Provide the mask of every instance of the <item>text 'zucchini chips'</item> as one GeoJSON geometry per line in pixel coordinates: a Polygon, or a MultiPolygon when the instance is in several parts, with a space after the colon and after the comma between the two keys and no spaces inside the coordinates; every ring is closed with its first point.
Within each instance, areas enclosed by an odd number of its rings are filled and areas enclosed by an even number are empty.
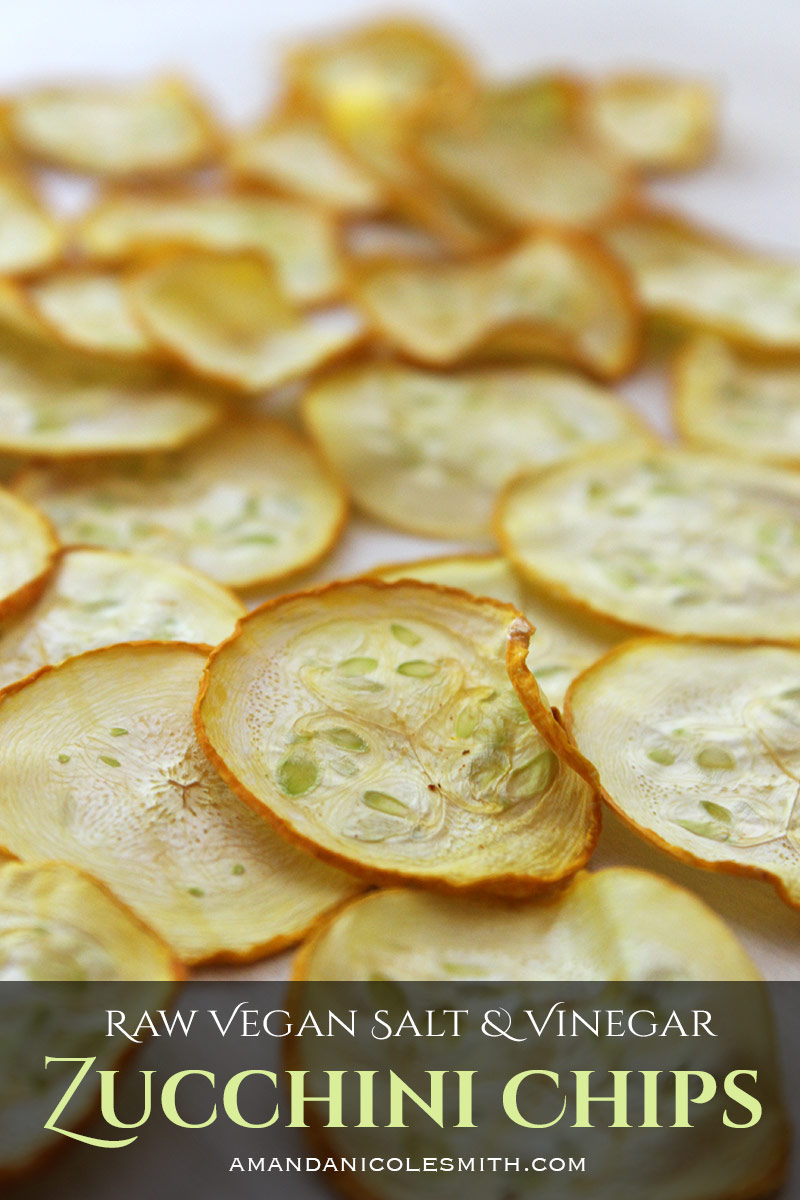
{"type": "Polygon", "coordinates": [[[71,465],[26,468],[14,483],[16,491],[40,507],[55,524],[65,544],[89,545],[154,554],[198,569],[220,582],[235,587],[246,587],[295,572],[322,557],[338,537],[346,512],[345,494],[316,457],[310,446],[280,422],[259,418],[237,420],[229,419],[222,432],[202,440],[183,453],[96,463],[86,460],[71,465]]]}
{"type": "Polygon", "coordinates": [[[800,907],[800,820],[797,801],[800,766],[800,651],[786,647],[763,646],[738,647],[655,638],[625,643],[576,680],[567,697],[568,718],[578,746],[596,762],[606,798],[625,820],[663,849],[696,865],[769,879],[789,903],[800,907]]]}
{"type": "Polygon", "coordinates": [[[598,244],[582,236],[551,231],[531,235],[513,249],[458,261],[427,262],[386,260],[360,265],[355,283],[355,298],[380,333],[410,358],[436,367],[477,358],[531,359],[544,354],[586,369],[602,378],[616,378],[633,367],[639,348],[639,316],[626,274],[598,244]]]}
{"type": "Polygon", "coordinates": [[[513,482],[501,500],[496,519],[498,535],[517,568],[554,593],[634,628],[681,634],[709,635],[736,641],[800,641],[800,611],[796,600],[800,576],[800,476],[790,471],[684,449],[649,450],[634,448],[600,451],[592,457],[513,482]]]}
{"type": "Polygon", "coordinates": [[[185,962],[249,959],[270,952],[296,941],[323,912],[359,889],[356,881],[316,861],[284,841],[225,785],[198,746],[192,723],[192,708],[208,650],[183,644],[152,643],[100,649],[71,659],[6,690],[0,700],[0,734],[5,749],[0,764],[0,843],[22,859],[58,859],[91,872],[165,939],[185,962]]]}
{"type": "Polygon", "coordinates": [[[725,923],[692,893],[656,875],[631,868],[610,868],[595,873],[581,872],[565,890],[523,904],[482,897],[449,897],[413,890],[381,890],[354,901],[324,924],[300,951],[294,976],[311,980],[537,980],[541,981],[590,980],[758,980],[757,970],[725,923]]]}
{"type": "Polygon", "coordinates": [[[489,369],[446,375],[386,364],[353,367],[323,378],[306,395],[302,409],[307,426],[357,502],[363,509],[388,523],[426,535],[471,539],[485,538],[489,532],[491,512],[499,488],[519,471],[574,457],[601,444],[647,437],[645,428],[611,392],[577,374],[551,367],[489,369]]]}
{"type": "Polygon", "coordinates": [[[578,773],[593,774],[565,737],[524,665],[530,626],[511,606],[418,582],[385,583],[367,580],[333,585],[271,602],[247,616],[209,661],[197,707],[198,730],[203,743],[232,786],[283,831],[319,855],[371,880],[403,881],[453,890],[469,889],[526,895],[571,875],[588,859],[599,829],[594,788],[578,773]],[[506,648],[515,636],[526,646],[514,671],[505,669],[506,648]],[[511,673],[523,703],[508,680],[511,673]]]}

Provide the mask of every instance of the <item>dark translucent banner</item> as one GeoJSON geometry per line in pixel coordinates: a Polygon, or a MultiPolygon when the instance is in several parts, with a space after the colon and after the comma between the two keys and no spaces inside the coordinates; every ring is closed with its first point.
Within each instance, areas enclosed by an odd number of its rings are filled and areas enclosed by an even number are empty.
{"type": "Polygon", "coordinates": [[[285,1197],[318,1200],[342,1194],[383,1200],[428,1197],[438,1200],[572,1200],[717,1200],[774,1195],[800,1197],[790,1173],[797,1071],[799,985],[644,983],[414,984],[379,979],[351,984],[190,983],[177,990],[154,984],[0,984],[0,1042],[4,1066],[0,1102],[0,1166],[6,1179],[2,1195],[26,1200],[47,1195],[62,1200],[140,1200],[144,1197],[285,1197]]]}

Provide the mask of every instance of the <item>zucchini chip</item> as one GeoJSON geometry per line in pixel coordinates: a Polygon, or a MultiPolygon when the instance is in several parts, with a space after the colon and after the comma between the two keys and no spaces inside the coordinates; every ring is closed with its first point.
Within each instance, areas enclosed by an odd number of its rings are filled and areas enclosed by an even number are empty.
{"type": "Polygon", "coordinates": [[[678,356],[675,374],[675,420],[683,438],[699,446],[795,468],[800,467],[800,363],[772,364],[748,360],[720,339],[704,336],[693,339],[678,356]]]}
{"type": "Polygon", "coordinates": [[[172,945],[184,962],[248,960],[280,949],[300,938],[321,914],[358,890],[359,884],[296,850],[227,788],[200,750],[192,726],[192,707],[208,651],[201,647],[171,642],[103,648],[68,660],[6,690],[0,699],[0,723],[4,752],[0,766],[0,843],[23,860],[59,859],[90,872],[172,945]]]}
{"type": "Polygon", "coordinates": [[[567,459],[608,443],[646,437],[645,428],[611,392],[579,375],[555,367],[501,368],[445,375],[391,363],[350,367],[320,380],[304,398],[303,412],[306,425],[362,509],[388,524],[426,535],[457,539],[485,539],[489,533],[493,505],[500,487],[517,473],[567,459]]]}
{"type": "Polygon", "coordinates": [[[568,721],[580,748],[597,763],[606,800],[640,834],[677,858],[718,871],[755,876],[773,883],[784,901],[800,908],[800,845],[798,841],[797,802],[800,759],[800,650],[776,646],[740,646],[655,638],[624,643],[575,681],[567,697],[568,721]]]}
{"type": "Polygon", "coordinates": [[[570,763],[591,774],[554,720],[532,679],[534,726],[510,684],[503,656],[512,626],[529,626],[511,606],[419,582],[386,583],[359,579],[271,601],[242,620],[235,635],[213,653],[205,674],[196,713],[200,740],[231,786],[286,834],[320,856],[370,880],[412,883],[437,889],[529,895],[570,876],[588,860],[600,830],[594,790],[570,763]]]}
{"type": "Polygon", "coordinates": [[[532,235],[511,250],[465,260],[435,263],[382,261],[360,265],[355,282],[355,297],[379,332],[411,358],[434,366],[448,366],[466,359],[499,357],[529,359],[545,354],[583,368],[604,378],[615,378],[633,367],[639,348],[639,316],[625,275],[597,244],[577,234],[551,231],[532,235]]]}
{"type": "Polygon", "coordinates": [[[275,270],[281,286],[293,303],[314,304],[339,297],[344,283],[337,229],[331,217],[320,209],[296,201],[241,193],[217,193],[197,191],[112,192],[86,215],[77,232],[78,244],[87,258],[106,263],[125,262],[143,254],[160,253],[166,248],[191,248],[232,253],[255,253],[266,259],[275,270]]]}
{"type": "Polygon", "coordinates": [[[107,645],[153,640],[194,642],[214,645],[230,635],[246,609],[232,593],[195,571],[154,557],[88,549],[65,550],[38,601],[23,613],[0,624],[0,689],[48,665],[57,665],[68,657],[107,645]]]}
{"type": "Polygon", "coordinates": [[[417,150],[425,167],[455,193],[469,210],[474,210],[487,221],[516,231],[541,223],[585,228],[596,224],[631,206],[634,182],[626,168],[603,148],[587,139],[574,116],[576,85],[559,77],[545,76],[488,90],[466,118],[460,113],[452,123],[439,122],[422,132],[417,150]]]}
{"type": "Polygon", "coordinates": [[[0,169],[0,272],[7,274],[22,274],[43,269],[52,265],[63,256],[66,242],[66,232],[61,222],[46,210],[22,174],[11,166],[1,164],[0,169]]]}
{"type": "Polygon", "coordinates": [[[58,542],[50,524],[40,512],[22,499],[4,488],[0,488],[0,618],[25,607],[37,597],[53,567],[58,549],[58,542]]]}
{"type": "Polygon", "coordinates": [[[650,872],[628,868],[610,868],[593,873],[582,871],[565,890],[521,904],[482,897],[448,897],[407,889],[381,890],[354,900],[322,926],[302,948],[295,966],[295,978],[304,980],[491,981],[601,981],[614,980],[753,981],[761,979],[756,968],[725,923],[694,894],[650,872]]]}
{"type": "Polygon", "coordinates": [[[684,329],[697,329],[718,334],[756,353],[779,355],[800,353],[800,265],[768,257],[703,230],[678,217],[656,212],[643,212],[609,225],[605,235],[608,245],[621,258],[633,277],[648,316],[684,329]]]}
{"type": "Polygon", "coordinates": [[[708,87],[693,81],[647,75],[625,74],[613,76],[590,89],[586,99],[586,116],[589,130],[617,156],[637,170],[653,172],[687,169],[701,165],[711,156],[716,133],[716,108],[714,96],[708,87]]]}
{"type": "Polygon", "coordinates": [[[174,981],[183,978],[183,968],[165,943],[123,906],[102,885],[85,873],[61,862],[32,865],[10,861],[0,867],[0,979],[20,981],[174,981]]]}
{"type": "Polygon", "coordinates": [[[123,281],[115,271],[87,267],[73,267],[50,274],[29,285],[26,294],[36,317],[56,339],[75,349],[119,359],[148,359],[154,357],[154,345],[133,316],[123,281]]]}
{"type": "Polygon", "coordinates": [[[346,518],[346,497],[319,461],[310,446],[282,423],[262,418],[228,420],[223,428],[183,452],[165,455],[36,467],[24,470],[15,481],[15,492],[41,506],[56,526],[65,544],[88,545],[153,554],[197,569],[221,583],[241,588],[279,579],[311,565],[326,554],[337,538],[346,518]]]}
{"type": "Polygon", "coordinates": [[[239,135],[233,142],[229,155],[229,164],[234,174],[246,182],[258,184],[315,203],[340,214],[371,214],[385,207],[386,197],[381,184],[338,144],[319,119],[297,112],[287,112],[271,121],[239,135]]]}
{"type": "Polygon", "coordinates": [[[800,477],[794,472],[687,449],[649,450],[635,447],[599,451],[594,457],[513,482],[502,497],[496,519],[497,536],[517,568],[552,593],[634,629],[711,636],[734,641],[800,641],[800,611],[796,602],[800,575],[800,477]]]}
{"type": "Polygon", "coordinates": [[[130,285],[130,299],[137,317],[154,341],[196,374],[249,393],[258,393],[309,374],[331,360],[344,355],[364,334],[359,315],[343,309],[297,314],[284,295],[269,264],[253,254],[232,256],[191,250],[146,267],[135,276],[130,285]]]}
{"type": "Polygon", "coordinates": [[[0,452],[51,458],[72,458],[83,455],[102,455],[163,450],[181,447],[216,424],[225,412],[219,398],[162,369],[141,365],[106,362],[28,337],[0,330],[0,452]]]}
{"type": "Polygon", "coordinates": [[[381,567],[369,574],[391,582],[403,579],[412,579],[462,590],[477,596],[487,596],[512,605],[527,617],[535,629],[527,659],[527,666],[546,693],[549,703],[561,709],[568,683],[620,641],[623,634],[612,624],[590,616],[561,602],[556,602],[543,591],[535,588],[515,572],[508,560],[499,555],[482,555],[478,554],[427,559],[381,567]]]}
{"type": "Polygon", "coordinates": [[[166,78],[127,86],[79,86],[47,87],[26,92],[11,102],[9,114],[10,133],[23,151],[52,166],[119,179],[175,172],[202,165],[210,160],[218,148],[218,135],[207,111],[187,84],[179,79],[166,78]]]}

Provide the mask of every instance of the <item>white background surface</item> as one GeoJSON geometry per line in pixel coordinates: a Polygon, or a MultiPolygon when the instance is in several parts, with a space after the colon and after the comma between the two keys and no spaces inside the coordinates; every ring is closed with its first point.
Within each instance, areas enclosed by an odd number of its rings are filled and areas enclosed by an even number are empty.
{"type": "MultiPolygon", "coordinates": [[[[695,175],[661,182],[653,191],[661,201],[683,208],[704,222],[768,248],[800,256],[800,4],[794,0],[476,0],[432,0],[393,8],[438,21],[477,55],[487,71],[506,75],[549,67],[594,71],[643,66],[699,75],[716,85],[721,99],[723,134],[717,162],[695,175]]],[[[243,122],[258,115],[274,92],[280,49],[302,36],[383,11],[376,4],[338,0],[173,0],[0,0],[0,92],[33,81],[135,76],[174,67],[192,76],[226,122],[243,122]]],[[[800,913],[786,908],[766,885],[682,867],[620,828],[608,814],[594,866],[625,862],[651,867],[696,890],[732,924],[768,978],[800,979],[800,913]]],[[[360,521],[349,530],[341,547],[316,577],[331,577],[382,562],[444,552],[456,546],[389,533],[360,521]]],[[[666,431],[666,381],[653,376],[626,383],[625,392],[659,429],[666,431]]],[[[285,957],[243,969],[251,977],[269,977],[286,971],[285,957]]]]}

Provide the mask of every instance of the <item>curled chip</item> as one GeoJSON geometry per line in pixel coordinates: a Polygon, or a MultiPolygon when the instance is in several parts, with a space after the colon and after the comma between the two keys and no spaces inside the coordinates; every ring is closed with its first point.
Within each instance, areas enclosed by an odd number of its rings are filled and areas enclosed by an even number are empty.
{"type": "Polygon", "coordinates": [[[632,275],[645,310],[652,317],[669,324],[716,333],[743,347],[765,354],[800,353],[800,265],[767,257],[700,229],[682,219],[664,213],[644,212],[610,224],[604,236],[611,249],[622,259],[632,275]]]}
{"type": "Polygon", "coordinates": [[[567,687],[574,678],[620,641],[622,635],[617,627],[552,599],[542,590],[534,588],[515,572],[508,560],[498,555],[457,555],[383,566],[370,574],[391,582],[403,579],[414,579],[460,589],[478,596],[487,596],[513,606],[525,614],[535,628],[527,659],[527,666],[546,693],[549,702],[561,709],[567,687]]]}
{"type": "Polygon", "coordinates": [[[361,264],[355,283],[355,297],[381,334],[413,359],[436,366],[450,365],[466,359],[501,357],[523,359],[545,354],[575,364],[603,377],[617,377],[633,367],[639,348],[639,316],[625,275],[597,244],[579,235],[551,231],[532,235],[509,251],[451,262],[380,262],[361,264]]]}
{"type": "Polygon", "coordinates": [[[250,959],[280,949],[298,939],[321,914],[359,889],[354,880],[307,857],[277,836],[267,824],[231,792],[206,759],[193,734],[192,707],[207,654],[204,648],[171,642],[103,648],[68,660],[6,690],[0,700],[0,727],[3,743],[0,843],[23,859],[55,858],[90,871],[171,944],[185,962],[250,959]]]}
{"type": "Polygon", "coordinates": [[[594,457],[513,482],[501,500],[496,519],[498,537],[517,568],[551,592],[633,628],[676,634],[709,635],[733,641],[800,641],[797,587],[800,576],[800,478],[793,472],[691,450],[620,448],[599,452],[594,457]]]}
{"type": "Polygon", "coordinates": [[[700,446],[790,467],[800,466],[800,365],[793,363],[770,364],[746,359],[720,339],[704,336],[693,339],[679,355],[675,373],[675,409],[677,425],[683,437],[700,446]]]}
{"type": "Polygon", "coordinates": [[[0,944],[0,979],[20,981],[166,981],[182,979],[184,970],[170,949],[94,879],[67,864],[46,862],[36,866],[12,861],[0,866],[0,924],[3,928],[0,944]]]}
{"type": "Polygon", "coordinates": [[[58,339],[68,346],[100,355],[123,359],[146,359],[154,356],[153,344],[133,315],[122,279],[115,271],[80,267],[64,269],[44,277],[29,285],[26,294],[36,317],[58,339]]]}
{"type": "Polygon", "coordinates": [[[631,74],[613,76],[588,90],[585,102],[586,118],[589,130],[625,162],[642,171],[665,171],[695,167],[707,160],[712,151],[716,129],[716,116],[714,96],[708,87],[696,82],[665,77],[631,74]]]}
{"type": "Polygon", "coordinates": [[[42,514],[22,499],[0,487],[0,616],[4,617],[30,603],[36,598],[53,566],[59,543],[49,523],[42,514]]]}
{"type": "Polygon", "coordinates": [[[467,208],[478,212],[484,219],[512,229],[523,229],[538,222],[577,227],[590,226],[630,206],[634,181],[618,159],[587,139],[574,116],[576,86],[564,78],[547,76],[488,90],[466,119],[461,113],[450,123],[439,121],[421,134],[418,151],[425,167],[459,196],[467,208]]]}
{"type": "Polygon", "coordinates": [[[443,980],[634,981],[669,980],[755,981],[761,976],[724,922],[692,893],[648,871],[612,867],[595,873],[581,872],[564,891],[522,904],[481,897],[448,897],[407,889],[378,890],[352,902],[322,926],[299,953],[294,977],[311,980],[373,980],[424,981],[443,980]]]}
{"type": "Polygon", "coordinates": [[[53,345],[46,345],[36,337],[22,337],[0,330],[0,452],[56,458],[162,450],[179,447],[202,434],[221,419],[224,409],[220,399],[164,370],[140,365],[105,362],[53,345]]]}
{"type": "Polygon", "coordinates": [[[800,765],[800,651],[786,647],[725,645],[656,638],[630,641],[609,654],[575,682],[567,696],[568,721],[582,750],[596,762],[607,801],[641,835],[680,859],[718,871],[751,875],[771,881],[787,903],[800,907],[800,848],[798,844],[796,806],[800,765]]]}
{"type": "Polygon", "coordinates": [[[133,310],[153,340],[195,373],[254,394],[310,373],[353,347],[364,331],[358,315],[343,309],[302,314],[295,311],[284,295],[269,264],[255,255],[226,255],[190,250],[140,270],[129,287],[133,310]]]}
{"type": "Polygon", "coordinates": [[[14,483],[18,494],[41,506],[61,533],[62,542],[154,554],[196,568],[221,583],[240,588],[278,579],[313,564],[327,552],[338,536],[346,516],[346,498],[307,443],[278,421],[255,418],[227,421],[221,431],[201,440],[184,453],[38,467],[25,469],[14,483]]]}
{"type": "Polygon", "coordinates": [[[21,614],[7,618],[0,626],[0,687],[7,686],[46,665],[56,665],[74,655],[106,645],[153,640],[186,641],[215,645],[229,635],[246,609],[234,595],[201,574],[165,560],[146,556],[90,549],[65,551],[36,603],[21,614]]]}
{"type": "Polygon", "coordinates": [[[187,247],[233,253],[253,252],[265,258],[276,271],[281,286],[293,302],[304,304],[318,303],[337,297],[343,286],[343,274],[335,224],[330,216],[317,207],[290,200],[242,193],[213,193],[198,191],[112,192],[85,217],[78,231],[78,244],[88,258],[108,262],[123,262],[144,253],[187,247]]]}
{"type": "Polygon", "coordinates": [[[525,699],[537,724],[532,723],[509,682],[503,655],[512,625],[529,626],[510,606],[422,583],[366,580],[338,584],[272,601],[243,619],[235,635],[211,656],[198,701],[197,718],[200,739],[233,788],[290,837],[320,856],[371,880],[410,882],[435,888],[528,895],[571,875],[588,859],[599,831],[594,791],[573,766],[590,775],[592,769],[574,752],[531,679],[525,699]]]}
{"type": "Polygon", "coordinates": [[[104,86],[47,87],[27,92],[11,102],[9,114],[10,133],[22,150],[49,164],[73,170],[117,178],[168,173],[202,165],[209,160],[218,148],[218,135],[207,111],[187,84],[177,79],[164,79],[124,87],[104,86]]]}
{"type": "Polygon", "coordinates": [[[230,166],[235,174],[246,181],[264,185],[318,204],[342,214],[370,214],[384,207],[387,200],[381,184],[341,147],[319,119],[297,112],[287,112],[269,122],[239,135],[233,142],[229,157],[230,166]]]}
{"type": "Polygon", "coordinates": [[[553,367],[500,368],[445,375],[391,363],[352,367],[320,380],[305,397],[303,411],[307,426],[361,508],[394,526],[427,535],[466,540],[487,537],[492,509],[499,488],[521,470],[537,468],[584,453],[606,443],[646,437],[645,429],[611,392],[577,374],[553,367]]]}
{"type": "Polygon", "coordinates": [[[0,272],[8,274],[21,274],[46,268],[59,260],[65,250],[66,233],[62,224],[51,214],[47,212],[24,177],[15,168],[0,164],[0,272]]]}

